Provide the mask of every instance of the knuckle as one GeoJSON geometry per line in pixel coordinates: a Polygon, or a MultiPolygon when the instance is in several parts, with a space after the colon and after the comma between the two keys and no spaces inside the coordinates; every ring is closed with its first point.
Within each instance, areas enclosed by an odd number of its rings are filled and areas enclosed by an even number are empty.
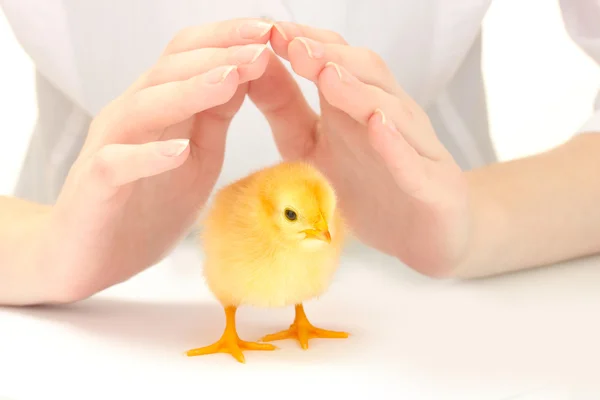
{"type": "Polygon", "coordinates": [[[114,167],[111,161],[109,154],[110,149],[105,146],[99,150],[93,158],[91,171],[94,182],[99,182],[103,185],[113,187],[117,185],[116,178],[116,172],[114,167]]]}
{"type": "Polygon", "coordinates": [[[340,33],[336,32],[330,32],[332,39],[333,42],[341,44],[347,44],[346,40],[344,38],[340,33]]]}
{"type": "MultiPolygon", "coordinates": [[[[147,87],[152,86],[158,81],[165,62],[163,57],[156,64],[155,66],[146,72],[139,78],[142,83],[143,87],[147,87]]],[[[168,58],[169,56],[164,57],[168,58]]]]}
{"type": "Polygon", "coordinates": [[[105,124],[104,119],[102,114],[104,110],[101,110],[99,114],[90,122],[89,129],[88,128],[89,135],[93,135],[100,134],[105,130],[104,127],[105,124]]]}
{"type": "Polygon", "coordinates": [[[364,48],[363,51],[365,57],[369,64],[379,72],[387,71],[388,69],[386,61],[379,54],[374,51],[370,49],[364,48]]]}
{"type": "Polygon", "coordinates": [[[175,46],[185,38],[189,37],[190,33],[191,33],[192,29],[191,27],[185,27],[176,32],[175,34],[167,44],[167,48],[171,48],[175,46]]]}
{"type": "Polygon", "coordinates": [[[402,101],[398,99],[398,108],[401,112],[403,115],[404,119],[411,121],[418,119],[418,117],[416,114],[417,110],[415,110],[413,106],[406,101],[402,101]]]}
{"type": "Polygon", "coordinates": [[[428,114],[417,104],[414,102],[406,102],[405,105],[405,112],[410,115],[410,117],[420,124],[428,126],[431,124],[428,114]]]}
{"type": "Polygon", "coordinates": [[[417,102],[416,102],[405,93],[401,90],[401,94],[394,97],[394,102],[393,104],[395,109],[399,110],[404,120],[421,125],[424,124],[429,124],[429,117],[427,113],[421,108],[417,102]]]}
{"type": "Polygon", "coordinates": [[[140,78],[144,84],[144,87],[154,86],[154,85],[162,83],[165,81],[165,77],[168,77],[169,71],[173,70],[176,63],[178,56],[177,52],[174,54],[166,54],[162,55],[152,67],[143,74],[140,78]]]}

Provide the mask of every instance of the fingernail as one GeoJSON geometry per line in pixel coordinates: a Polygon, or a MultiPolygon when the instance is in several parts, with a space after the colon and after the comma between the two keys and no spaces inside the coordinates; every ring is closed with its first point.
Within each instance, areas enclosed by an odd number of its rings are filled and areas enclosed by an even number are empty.
{"type": "Polygon", "coordinates": [[[344,80],[343,77],[340,67],[336,64],[332,62],[327,62],[325,66],[326,67],[331,67],[335,68],[337,74],[340,80],[344,80]]]}
{"type": "Polygon", "coordinates": [[[227,78],[229,74],[238,67],[234,65],[229,66],[225,66],[216,68],[206,73],[204,77],[204,82],[211,84],[217,84],[223,82],[227,78]]]}
{"type": "Polygon", "coordinates": [[[380,123],[383,125],[385,125],[387,121],[385,115],[381,109],[376,109],[374,112],[374,114],[378,115],[380,119],[380,123]]]}
{"type": "Polygon", "coordinates": [[[398,129],[395,126],[391,121],[387,119],[385,115],[381,109],[376,109],[373,113],[379,115],[380,120],[381,124],[385,127],[387,132],[394,135],[399,133],[398,129]]]}
{"type": "Polygon", "coordinates": [[[238,28],[241,38],[246,39],[257,39],[262,37],[266,35],[270,31],[274,24],[268,22],[260,21],[249,21],[238,28]]]}
{"type": "Polygon", "coordinates": [[[279,24],[274,24],[274,27],[277,31],[283,38],[285,41],[289,41],[289,38],[286,33],[282,26],[279,24]]]}
{"type": "Polygon", "coordinates": [[[302,34],[301,30],[293,23],[282,21],[280,21],[276,23],[275,22],[274,27],[277,31],[283,38],[284,40],[288,41],[298,36],[301,36],[302,34]]]}
{"type": "Polygon", "coordinates": [[[169,157],[176,157],[182,154],[189,145],[189,139],[175,139],[167,141],[161,143],[161,148],[160,150],[162,155],[169,157]]]}
{"type": "Polygon", "coordinates": [[[296,38],[295,40],[300,41],[304,46],[310,58],[317,59],[322,58],[325,50],[323,45],[320,43],[311,39],[305,38],[296,38]]]}
{"type": "Polygon", "coordinates": [[[244,46],[238,50],[234,53],[234,57],[237,62],[242,64],[251,63],[255,62],[266,49],[268,47],[265,45],[255,45],[253,44],[251,45],[244,46]]]}

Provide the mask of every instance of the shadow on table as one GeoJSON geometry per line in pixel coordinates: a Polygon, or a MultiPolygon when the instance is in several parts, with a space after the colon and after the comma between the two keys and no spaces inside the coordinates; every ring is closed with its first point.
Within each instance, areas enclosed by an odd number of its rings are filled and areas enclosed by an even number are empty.
{"type": "MultiPolygon", "coordinates": [[[[327,340],[311,341],[311,350],[303,353],[293,341],[276,342],[283,351],[266,355],[253,352],[247,356],[249,362],[304,364],[316,363],[354,368],[369,368],[375,365],[386,365],[398,371],[411,371],[433,379],[454,380],[477,376],[507,377],[512,375],[526,379],[560,372],[591,348],[595,332],[592,308],[598,299],[597,290],[600,275],[596,262],[582,263],[579,268],[558,268],[551,273],[533,272],[519,275],[530,279],[506,278],[477,283],[449,285],[423,277],[379,254],[358,251],[353,258],[360,261],[348,265],[332,288],[332,296],[306,309],[315,324],[330,329],[351,331],[350,340],[331,342],[327,340]]],[[[125,349],[133,348],[172,357],[182,355],[185,350],[210,344],[220,337],[224,326],[223,310],[216,301],[154,301],[96,296],[73,305],[12,309],[16,313],[64,326],[104,344],[110,341],[125,349]]],[[[293,308],[261,310],[248,307],[240,310],[237,323],[240,335],[244,340],[256,340],[265,334],[286,328],[293,318],[293,308]]],[[[231,359],[220,355],[209,362],[232,363],[231,359]]]]}
{"type": "Polygon", "coordinates": [[[224,316],[222,310],[217,303],[187,302],[166,302],[112,298],[97,296],[75,304],[55,306],[41,306],[22,309],[14,309],[15,312],[51,321],[58,324],[64,324],[81,330],[85,333],[125,343],[132,346],[151,347],[159,349],[178,349],[183,352],[182,344],[191,340],[199,345],[213,341],[218,338],[224,325],[224,316]]]}
{"type": "MultiPolygon", "coordinates": [[[[133,350],[137,349],[155,354],[160,353],[168,357],[184,356],[186,350],[211,344],[221,336],[225,323],[224,312],[218,303],[197,301],[181,302],[156,301],[109,298],[97,296],[75,304],[55,306],[41,306],[11,309],[15,313],[63,326],[100,342],[133,350]]],[[[300,357],[294,356],[303,351],[294,340],[288,340],[273,342],[282,352],[251,352],[245,358],[273,359],[278,362],[289,362],[296,364],[320,362],[329,359],[331,364],[335,364],[350,356],[347,348],[353,344],[343,344],[336,340],[316,339],[310,342],[311,350],[300,357]],[[326,354],[339,353],[341,357],[331,357],[326,354]],[[324,343],[333,341],[339,343],[332,345],[324,343]]],[[[244,307],[239,310],[237,318],[237,326],[240,337],[245,340],[254,341],[267,334],[287,328],[293,319],[293,308],[271,309],[266,310],[244,307]]],[[[229,355],[215,355],[209,357],[220,362],[233,362],[229,355]]],[[[333,324],[326,327],[332,329],[346,328],[333,324]]],[[[328,313],[333,313],[330,304],[328,313]]]]}

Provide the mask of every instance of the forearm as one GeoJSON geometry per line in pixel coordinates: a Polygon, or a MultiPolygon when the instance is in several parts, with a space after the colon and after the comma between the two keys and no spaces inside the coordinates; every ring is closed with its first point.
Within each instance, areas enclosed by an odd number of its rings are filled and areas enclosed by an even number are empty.
{"type": "Polygon", "coordinates": [[[46,217],[49,213],[50,207],[37,204],[15,198],[5,197],[0,197],[0,304],[22,304],[31,302],[33,294],[41,290],[38,286],[43,283],[39,271],[40,265],[36,264],[37,242],[36,238],[46,217]]]}
{"type": "Polygon", "coordinates": [[[598,180],[600,173],[600,134],[584,134],[550,151],[534,156],[508,162],[495,164],[476,170],[467,172],[473,210],[472,243],[463,264],[457,268],[456,275],[463,277],[483,276],[540,266],[600,252],[600,184],[598,180]]]}

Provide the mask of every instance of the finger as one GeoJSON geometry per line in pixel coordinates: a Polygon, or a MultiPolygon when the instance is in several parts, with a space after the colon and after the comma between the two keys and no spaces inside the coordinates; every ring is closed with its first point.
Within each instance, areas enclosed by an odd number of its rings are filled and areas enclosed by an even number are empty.
{"type": "Polygon", "coordinates": [[[259,77],[264,71],[269,58],[267,45],[261,44],[251,44],[240,46],[233,46],[225,49],[217,48],[205,48],[171,54],[160,59],[157,63],[136,86],[136,90],[169,82],[186,80],[223,65],[236,65],[239,76],[239,84],[259,77]]]}
{"type": "Polygon", "coordinates": [[[111,122],[115,130],[130,132],[137,132],[160,131],[185,120],[196,114],[213,107],[224,104],[232,98],[238,88],[239,80],[239,75],[236,70],[236,66],[222,66],[205,73],[183,81],[176,81],[146,88],[129,96],[124,97],[113,106],[117,111],[111,122]]]}
{"type": "Polygon", "coordinates": [[[373,51],[365,48],[358,48],[345,45],[324,43],[303,37],[297,37],[290,42],[288,49],[289,60],[294,70],[300,75],[312,81],[316,82],[321,71],[329,61],[345,67],[353,75],[363,82],[367,84],[379,87],[389,93],[398,96],[407,96],[397,83],[394,76],[383,59],[373,51]]]}
{"type": "Polygon", "coordinates": [[[370,143],[380,156],[398,185],[406,193],[412,196],[418,196],[418,192],[422,185],[424,179],[422,159],[415,149],[411,146],[393,124],[380,109],[376,109],[368,121],[368,135],[370,143]]]}
{"type": "Polygon", "coordinates": [[[257,19],[243,18],[212,23],[186,28],[177,33],[166,47],[163,55],[189,51],[196,49],[208,47],[228,47],[247,44],[256,43],[266,44],[270,37],[270,33],[273,23],[257,19]]]}
{"type": "Polygon", "coordinates": [[[336,64],[330,63],[320,73],[317,84],[325,99],[330,105],[341,110],[358,122],[366,126],[375,110],[380,109],[403,136],[409,145],[415,149],[421,156],[436,160],[441,159],[445,153],[444,148],[438,140],[425,113],[419,108],[411,105],[377,87],[363,83],[354,76],[345,68],[336,64]]]}
{"type": "Polygon", "coordinates": [[[152,142],[137,145],[131,144],[110,144],[102,147],[90,161],[90,187],[96,188],[99,195],[111,196],[119,187],[146,177],[154,176],[181,166],[187,158],[190,151],[189,140],[179,139],[175,139],[166,141],[152,142]]]}
{"type": "Polygon", "coordinates": [[[345,45],[347,44],[346,40],[338,33],[333,31],[315,28],[305,25],[282,21],[275,23],[270,39],[272,47],[276,53],[283,58],[288,59],[288,45],[295,37],[306,37],[323,43],[327,43],[345,45]]]}
{"type": "Polygon", "coordinates": [[[318,117],[306,100],[296,81],[277,56],[270,52],[270,59],[263,75],[258,79],[251,82],[248,94],[250,98],[267,119],[273,133],[276,144],[281,155],[286,159],[294,159],[303,158],[312,148],[315,142],[315,134],[318,117]]]}

